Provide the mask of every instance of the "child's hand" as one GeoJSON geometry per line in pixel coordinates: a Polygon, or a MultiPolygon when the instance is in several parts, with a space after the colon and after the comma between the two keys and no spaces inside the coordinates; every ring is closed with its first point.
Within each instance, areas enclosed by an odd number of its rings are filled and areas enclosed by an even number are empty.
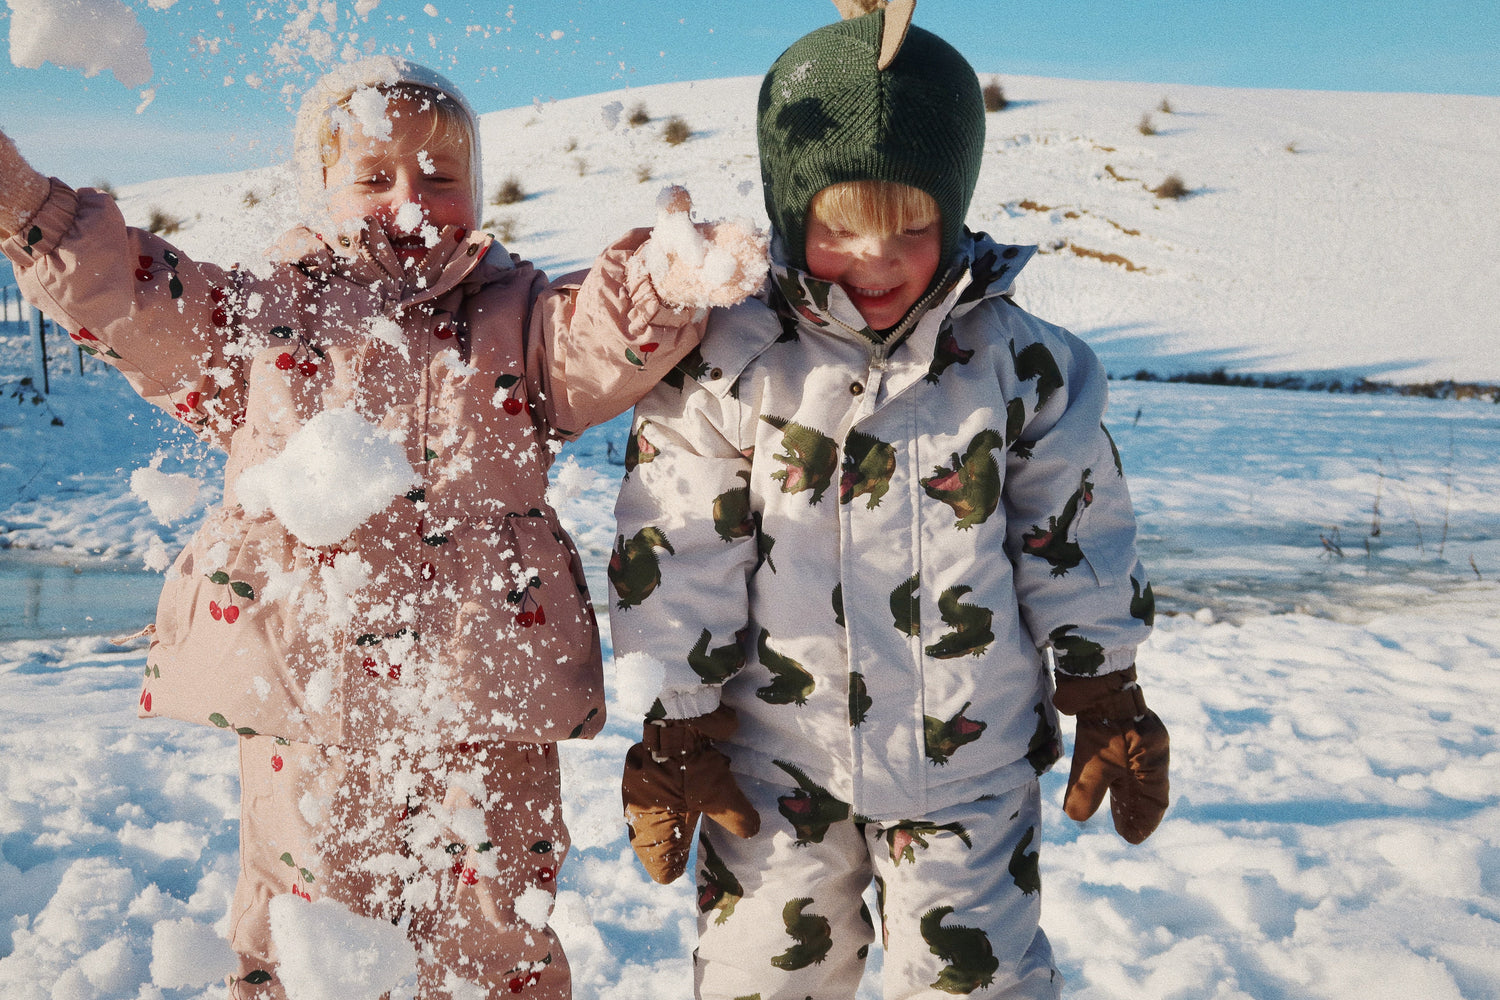
{"type": "Polygon", "coordinates": [[[742,301],[760,288],[768,268],[766,235],[743,222],[692,223],[692,200],[686,189],[674,186],[664,189],[658,200],[658,220],[650,239],[639,250],[631,265],[644,268],[659,296],[670,304],[686,307],[729,306],[742,301]]]}
{"type": "Polygon", "coordinates": [[[1077,716],[1074,753],[1064,801],[1065,814],[1079,823],[1094,815],[1108,790],[1114,827],[1123,838],[1134,845],[1143,841],[1156,829],[1168,807],[1169,736],[1160,719],[1146,707],[1132,667],[1124,671],[1093,677],[1077,677],[1059,674],[1054,704],[1060,713],[1077,716]]]}
{"type": "Polygon", "coordinates": [[[19,233],[23,224],[33,216],[46,199],[50,186],[47,178],[35,171],[4,132],[0,130],[0,239],[19,233]]]}
{"type": "Polygon", "coordinates": [[[759,830],[759,816],[732,778],[727,757],[713,747],[714,740],[727,738],[737,728],[733,710],[723,706],[698,718],[645,723],[642,741],[628,751],[622,782],[622,795],[632,846],[652,880],[667,885],[684,874],[700,815],[707,815],[739,837],[751,837],[759,830]]]}

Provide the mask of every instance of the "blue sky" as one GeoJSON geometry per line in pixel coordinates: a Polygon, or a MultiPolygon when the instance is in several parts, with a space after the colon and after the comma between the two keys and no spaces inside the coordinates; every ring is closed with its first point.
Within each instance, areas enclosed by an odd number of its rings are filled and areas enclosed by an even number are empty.
{"type": "MultiPolygon", "coordinates": [[[[837,17],[829,0],[784,0],[780,3],[667,3],[617,0],[379,0],[362,18],[351,0],[124,0],[145,29],[154,71],[152,100],[140,112],[142,90],[123,87],[108,72],[88,79],[78,70],[0,65],[0,122],[39,168],[79,184],[105,179],[119,185],[157,177],[242,169],[282,160],[297,92],[328,65],[308,32],[284,34],[309,7],[337,9],[336,26],[317,19],[335,55],[348,47],[404,52],[450,75],[480,111],[668,81],[760,74],[794,38],[837,17]]],[[[1180,0],[1067,0],[1042,4],[988,0],[920,0],[915,21],[953,41],[983,75],[1030,75],[1261,88],[1500,94],[1500,17],[1493,0],[1336,0],[1191,3],[1180,0]]],[[[10,2],[0,0],[0,32],[9,38],[10,2]]]]}

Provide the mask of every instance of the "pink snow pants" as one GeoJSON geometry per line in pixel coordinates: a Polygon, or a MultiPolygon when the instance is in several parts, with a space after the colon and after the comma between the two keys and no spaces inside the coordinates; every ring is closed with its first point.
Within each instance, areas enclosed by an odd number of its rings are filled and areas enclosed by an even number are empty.
{"type": "Polygon", "coordinates": [[[971,995],[989,1000],[1058,1000],[1062,983],[1040,921],[1040,794],[1035,780],[1007,794],[899,822],[861,821],[832,796],[810,798],[802,791],[735,775],[761,817],[760,833],[744,841],[705,818],[698,847],[699,946],[695,954],[695,990],[700,1000],[728,1000],[754,995],[763,1000],[851,1000],[856,994],[876,927],[862,894],[875,881],[884,949],[882,984],[885,1000],[936,1000],[971,995]]]}
{"type": "Polygon", "coordinates": [[[231,943],[241,959],[229,991],[234,1000],[283,1000],[268,908],[273,895],[292,893],[306,900],[329,897],[358,915],[403,923],[416,950],[420,1000],[444,1000],[454,995],[569,1000],[570,974],[562,949],[545,920],[551,901],[528,889],[555,895],[556,876],[570,844],[561,813],[558,758],[554,745],[487,742],[419,753],[414,759],[395,747],[359,749],[284,743],[268,736],[241,738],[241,870],[231,913],[231,943]]]}

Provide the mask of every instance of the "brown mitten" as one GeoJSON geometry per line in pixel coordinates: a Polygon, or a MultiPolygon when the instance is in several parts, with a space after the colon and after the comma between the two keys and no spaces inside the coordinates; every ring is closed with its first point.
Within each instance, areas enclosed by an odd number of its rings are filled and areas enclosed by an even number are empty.
{"type": "Polygon", "coordinates": [[[1128,843],[1139,844],[1155,830],[1169,806],[1169,736],[1159,717],[1147,708],[1133,666],[1124,671],[1087,678],[1058,673],[1054,705],[1060,713],[1077,716],[1074,753],[1064,801],[1065,813],[1080,823],[1094,814],[1108,790],[1115,829],[1128,843]]]}
{"type": "Polygon", "coordinates": [[[730,771],[728,758],[713,746],[714,741],[732,736],[737,724],[733,709],[722,705],[709,714],[685,720],[646,721],[642,740],[628,751],[622,781],[622,796],[632,846],[652,880],[662,884],[672,883],[685,872],[694,833],[700,815],[706,815],[743,839],[754,835],[759,830],[759,816],[738,787],[730,771]]]}

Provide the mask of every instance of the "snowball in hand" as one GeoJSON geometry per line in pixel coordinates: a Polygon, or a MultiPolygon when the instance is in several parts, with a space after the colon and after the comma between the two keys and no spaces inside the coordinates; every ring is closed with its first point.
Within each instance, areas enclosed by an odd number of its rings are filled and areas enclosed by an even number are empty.
{"type": "Polygon", "coordinates": [[[373,515],[385,509],[394,497],[417,484],[419,478],[407,461],[403,449],[351,408],[319,412],[289,439],[281,454],[242,473],[235,489],[247,513],[256,514],[269,509],[292,535],[308,546],[321,547],[342,541],[373,515]]]}
{"type": "Polygon", "coordinates": [[[279,959],[278,973],[289,1000],[344,1000],[351,997],[372,998],[400,991],[409,996],[415,988],[417,976],[416,953],[402,929],[385,920],[358,916],[334,901],[326,898],[309,902],[287,893],[270,900],[271,933],[279,959]]]}
{"type": "Polygon", "coordinates": [[[644,268],[659,296],[675,305],[692,307],[729,306],[744,300],[760,288],[767,270],[767,241],[764,234],[742,221],[695,224],[691,219],[691,198],[685,189],[675,186],[664,189],[658,199],[658,219],[651,236],[631,262],[631,268],[644,268]]]}

